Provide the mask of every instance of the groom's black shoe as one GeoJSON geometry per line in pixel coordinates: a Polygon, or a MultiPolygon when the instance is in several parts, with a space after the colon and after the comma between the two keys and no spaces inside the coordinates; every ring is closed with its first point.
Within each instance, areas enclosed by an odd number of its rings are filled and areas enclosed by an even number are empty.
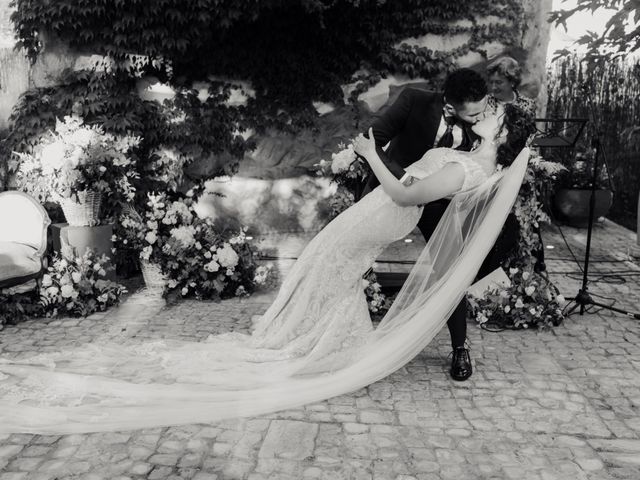
{"type": "Polygon", "coordinates": [[[450,374],[453,379],[459,381],[463,381],[469,378],[472,374],[472,367],[469,352],[465,347],[457,347],[453,350],[450,374]]]}

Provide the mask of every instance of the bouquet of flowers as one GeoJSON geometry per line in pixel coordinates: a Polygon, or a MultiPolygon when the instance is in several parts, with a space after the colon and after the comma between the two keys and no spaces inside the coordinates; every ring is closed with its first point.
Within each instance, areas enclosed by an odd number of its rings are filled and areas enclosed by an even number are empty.
{"type": "Polygon", "coordinates": [[[40,303],[44,310],[43,315],[51,317],[60,314],[86,316],[96,311],[103,311],[118,302],[122,294],[126,292],[125,287],[115,282],[105,279],[106,272],[112,268],[108,263],[108,258],[104,255],[97,257],[88,249],[84,255],[77,257],[66,254],[62,256],[55,255],[42,278],[39,291],[40,303]]]}
{"type": "Polygon", "coordinates": [[[552,325],[559,325],[564,318],[562,309],[565,303],[564,297],[560,294],[555,286],[544,277],[530,269],[524,270],[517,268],[509,268],[509,275],[511,283],[509,287],[496,287],[488,289],[481,299],[472,295],[467,295],[472,314],[481,326],[491,324],[503,328],[511,328],[548,327],[552,325]]]}
{"type": "Polygon", "coordinates": [[[239,227],[217,227],[211,219],[199,218],[193,207],[193,199],[189,196],[173,200],[165,193],[147,195],[146,208],[142,214],[126,208],[120,219],[122,230],[113,240],[125,246],[135,248],[139,253],[139,259],[159,266],[168,280],[167,289],[179,289],[183,296],[191,295],[200,298],[221,298],[246,295],[269,282],[270,266],[256,267],[253,253],[245,235],[246,229],[239,227]]]}
{"type": "Polygon", "coordinates": [[[55,131],[50,133],[35,150],[33,154],[15,152],[21,162],[17,174],[17,180],[22,189],[33,195],[42,202],[49,201],[59,202],[64,199],[72,198],[78,200],[78,193],[89,191],[108,194],[111,201],[115,202],[120,200],[129,201],[133,199],[135,191],[131,181],[138,176],[132,156],[132,151],[140,143],[140,138],[131,136],[117,136],[107,133],[98,125],[85,125],[79,116],[65,116],[62,121],[57,120],[55,131]]]}
{"type": "Polygon", "coordinates": [[[363,279],[363,284],[369,312],[375,317],[380,318],[387,312],[391,305],[391,301],[381,290],[381,285],[377,282],[377,278],[373,270],[369,270],[365,275],[363,279]]]}
{"type": "Polygon", "coordinates": [[[356,193],[361,190],[363,185],[370,173],[370,169],[366,162],[357,156],[352,143],[347,144],[341,143],[338,146],[340,150],[336,153],[332,153],[331,161],[323,160],[314,165],[316,168],[316,175],[321,176],[328,176],[337,186],[336,192],[329,202],[331,210],[331,218],[336,216],[350,206],[355,202],[356,193]]]}

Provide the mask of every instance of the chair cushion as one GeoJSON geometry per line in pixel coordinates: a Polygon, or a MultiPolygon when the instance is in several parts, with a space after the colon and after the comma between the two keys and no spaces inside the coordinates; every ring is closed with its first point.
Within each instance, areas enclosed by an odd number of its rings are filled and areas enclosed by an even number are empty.
{"type": "Polygon", "coordinates": [[[46,227],[50,222],[43,208],[32,198],[19,192],[3,192],[0,195],[0,242],[15,242],[30,245],[38,249],[44,250],[46,246],[46,227]]]}
{"type": "Polygon", "coordinates": [[[0,286],[7,286],[15,284],[16,280],[25,279],[25,281],[31,278],[35,275],[38,275],[42,267],[41,260],[37,253],[37,250],[31,246],[19,243],[0,241],[0,286]]]}

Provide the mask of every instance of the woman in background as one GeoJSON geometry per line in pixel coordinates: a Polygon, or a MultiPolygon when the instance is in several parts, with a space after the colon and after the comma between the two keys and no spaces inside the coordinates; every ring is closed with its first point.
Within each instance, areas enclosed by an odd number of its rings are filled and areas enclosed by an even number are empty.
{"type": "Polygon", "coordinates": [[[535,100],[522,95],[518,90],[522,79],[522,69],[517,61],[511,57],[506,56],[498,59],[489,64],[487,68],[489,91],[496,103],[503,104],[511,104],[535,116],[536,104],[535,100]]]}

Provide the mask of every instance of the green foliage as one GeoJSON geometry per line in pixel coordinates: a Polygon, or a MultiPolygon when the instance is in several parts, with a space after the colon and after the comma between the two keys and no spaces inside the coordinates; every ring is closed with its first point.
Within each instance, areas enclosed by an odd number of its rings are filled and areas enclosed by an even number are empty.
{"type": "MultiPolygon", "coordinates": [[[[587,11],[592,13],[599,9],[606,9],[612,11],[612,15],[605,25],[604,31],[600,33],[589,31],[576,42],[587,47],[586,58],[596,64],[618,56],[623,56],[640,49],[640,8],[637,0],[576,0],[571,8],[552,11],[549,17],[550,22],[563,26],[566,32],[567,27],[566,23],[568,19],[578,12],[583,12],[587,11]]],[[[563,57],[570,53],[566,48],[556,52],[556,59],[563,57]]]]}
{"type": "MultiPolygon", "coordinates": [[[[55,125],[55,120],[76,111],[89,124],[99,124],[109,133],[136,135],[143,139],[137,154],[143,172],[152,161],[158,148],[173,148],[193,161],[216,165],[209,175],[234,173],[238,159],[255,146],[251,138],[244,140],[240,134],[250,129],[258,133],[283,131],[293,133],[305,128],[314,128],[318,115],[311,102],[322,101],[344,104],[342,85],[356,82],[350,94],[351,100],[389,74],[403,74],[437,81],[454,66],[455,58],[473,51],[483,54],[482,44],[498,40],[509,46],[518,46],[524,21],[522,5],[518,0],[452,2],[448,0],[419,1],[349,0],[334,3],[323,0],[266,0],[258,2],[251,0],[167,0],[148,2],[141,0],[56,1],[14,0],[13,21],[20,45],[34,61],[46,42],[66,44],[80,53],[103,55],[102,69],[67,73],[59,86],[34,90],[24,94],[12,117],[14,127],[6,143],[10,150],[28,152],[41,136],[55,125]],[[399,43],[404,39],[429,34],[466,34],[470,40],[454,51],[445,54],[425,48],[399,43]],[[139,99],[135,83],[144,75],[152,75],[174,87],[177,96],[161,105],[139,99]],[[256,94],[245,106],[227,105],[231,85],[218,79],[248,80],[256,94]],[[208,99],[201,101],[192,85],[199,80],[210,83],[208,99]],[[476,20],[489,16],[498,17],[505,22],[486,27],[476,20]],[[218,165],[211,157],[225,153],[225,165],[218,165]]],[[[144,199],[151,186],[141,181],[139,198],[144,199]]]]}
{"type": "Polygon", "coordinates": [[[586,170],[593,166],[591,141],[597,131],[602,147],[598,187],[609,188],[610,184],[615,193],[612,208],[608,216],[629,228],[636,230],[638,187],[640,183],[639,138],[634,132],[634,127],[640,125],[640,60],[631,61],[620,59],[597,65],[590,65],[587,59],[570,55],[554,62],[548,73],[548,93],[547,116],[558,118],[589,118],[586,130],[579,139],[577,148],[543,153],[546,159],[559,161],[574,171],[580,167],[576,162],[576,153],[585,152],[591,155],[583,171],[584,186],[590,182],[586,170]]]}
{"type": "Polygon", "coordinates": [[[105,55],[115,60],[120,67],[155,70],[179,79],[202,79],[215,75],[249,80],[257,91],[258,104],[267,108],[259,99],[268,99],[272,118],[280,108],[302,110],[310,108],[310,100],[339,101],[342,97],[340,85],[348,82],[355,71],[362,65],[385,74],[399,72],[430,77],[443,72],[443,67],[451,67],[451,58],[475,49],[487,40],[500,40],[511,46],[518,41],[523,21],[521,4],[517,0],[457,2],[441,0],[396,2],[380,0],[347,0],[340,2],[309,0],[286,2],[282,0],[202,0],[187,2],[176,0],[145,2],[141,0],[82,2],[67,0],[44,2],[36,0],[15,0],[16,12],[11,16],[21,45],[34,60],[42,48],[41,32],[45,32],[82,51],[105,55]],[[469,44],[446,58],[426,49],[407,47],[396,49],[395,45],[404,38],[427,33],[470,33],[469,44]],[[490,15],[497,16],[507,21],[507,26],[492,29],[477,25],[475,19],[490,15]],[[443,26],[441,21],[469,20],[469,26],[443,26]],[[132,52],[143,57],[132,63],[132,52]]]}

